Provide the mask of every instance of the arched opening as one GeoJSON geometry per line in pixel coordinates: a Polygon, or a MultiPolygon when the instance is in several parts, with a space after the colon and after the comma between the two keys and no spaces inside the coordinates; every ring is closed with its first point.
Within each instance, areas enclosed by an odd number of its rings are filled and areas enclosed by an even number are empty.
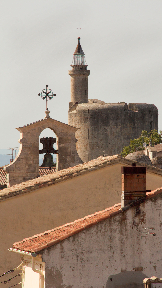
{"type": "Polygon", "coordinates": [[[57,152],[58,148],[58,138],[57,136],[52,129],[48,128],[47,128],[43,130],[39,136],[39,168],[42,170],[41,175],[48,174],[49,171],[47,170],[51,170],[51,172],[57,171],[58,163],[58,156],[57,152]],[[46,173],[43,173],[43,171],[45,172],[46,170],[46,173]],[[44,170],[41,169],[45,168],[44,169],[44,170]]]}

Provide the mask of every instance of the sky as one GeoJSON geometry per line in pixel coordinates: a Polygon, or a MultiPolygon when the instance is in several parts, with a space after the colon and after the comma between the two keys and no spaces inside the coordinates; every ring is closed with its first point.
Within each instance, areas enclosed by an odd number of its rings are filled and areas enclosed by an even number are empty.
{"type": "Polygon", "coordinates": [[[43,119],[45,115],[45,102],[38,95],[47,84],[56,95],[48,104],[51,118],[68,124],[68,107],[70,99],[70,78],[68,71],[72,62],[73,54],[77,44],[77,37],[81,37],[81,44],[85,54],[87,63],[90,70],[89,83],[89,99],[99,99],[109,103],[125,102],[130,103],[148,103],[155,104],[159,111],[159,130],[162,130],[162,102],[161,98],[162,88],[162,0],[156,0],[71,0],[0,0],[0,7],[0,123],[0,149],[6,149],[19,146],[19,133],[15,128],[43,119]]]}

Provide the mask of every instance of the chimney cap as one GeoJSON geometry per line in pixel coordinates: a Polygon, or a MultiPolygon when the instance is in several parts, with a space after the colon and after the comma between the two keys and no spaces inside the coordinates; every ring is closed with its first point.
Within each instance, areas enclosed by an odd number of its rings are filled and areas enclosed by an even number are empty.
{"type": "Polygon", "coordinates": [[[146,167],[142,166],[138,167],[139,166],[122,166],[121,169],[121,173],[124,174],[146,174],[146,167]]]}

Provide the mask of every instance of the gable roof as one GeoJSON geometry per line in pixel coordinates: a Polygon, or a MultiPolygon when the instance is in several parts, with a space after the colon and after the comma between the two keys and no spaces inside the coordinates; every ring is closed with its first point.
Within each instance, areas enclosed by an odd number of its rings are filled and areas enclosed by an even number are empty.
{"type": "Polygon", "coordinates": [[[121,208],[121,204],[120,203],[116,204],[113,206],[102,211],[97,212],[91,215],[85,217],[81,219],[75,221],[56,228],[51,230],[45,231],[44,233],[38,234],[28,238],[26,238],[19,242],[15,242],[10,250],[10,251],[19,252],[24,252],[37,253],[64,240],[65,239],[85,229],[102,221],[111,217],[113,217],[118,214],[125,210],[129,209],[133,206],[138,205],[142,202],[146,201],[146,200],[154,197],[158,194],[162,194],[162,188],[159,188],[155,190],[150,192],[146,192],[146,198],[142,198],[135,201],[134,201],[127,206],[123,208],[121,208]]]}
{"type": "Polygon", "coordinates": [[[25,125],[21,127],[16,128],[17,130],[21,132],[29,130],[34,128],[38,126],[41,126],[43,124],[48,124],[50,127],[51,123],[53,125],[57,125],[61,127],[66,130],[69,129],[67,130],[75,131],[79,129],[72,126],[59,121],[51,118],[50,117],[48,118],[42,119],[29,124],[25,125]]]}
{"type": "MultiPolygon", "coordinates": [[[[54,185],[61,182],[90,172],[96,170],[98,170],[107,166],[116,164],[131,165],[132,161],[125,159],[118,155],[113,155],[115,156],[107,156],[105,157],[101,156],[88,162],[71,167],[46,175],[14,185],[12,187],[6,188],[0,191],[0,202],[5,200],[9,198],[24,194],[33,192],[33,191],[49,186],[54,185]]],[[[156,173],[154,174],[162,175],[162,169],[154,168],[156,167],[146,165],[143,163],[138,163],[139,167],[143,165],[147,167],[147,172],[156,173]]]]}

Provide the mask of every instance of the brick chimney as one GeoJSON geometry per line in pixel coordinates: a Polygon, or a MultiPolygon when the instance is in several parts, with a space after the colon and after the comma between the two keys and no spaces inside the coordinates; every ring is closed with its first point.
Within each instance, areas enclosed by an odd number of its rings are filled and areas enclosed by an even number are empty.
{"type": "Polygon", "coordinates": [[[122,188],[121,203],[121,207],[127,206],[129,204],[133,201],[146,196],[146,167],[136,167],[136,164],[134,163],[133,162],[132,166],[125,166],[121,167],[122,179],[122,188]]]}

